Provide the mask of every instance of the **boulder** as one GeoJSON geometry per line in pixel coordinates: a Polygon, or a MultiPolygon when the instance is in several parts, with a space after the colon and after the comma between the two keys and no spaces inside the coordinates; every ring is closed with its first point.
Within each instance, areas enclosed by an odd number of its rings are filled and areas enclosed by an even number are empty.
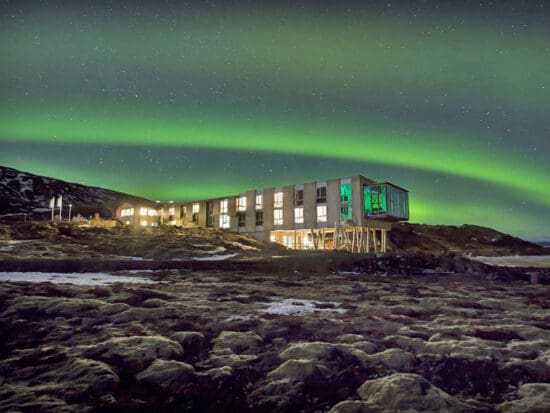
{"type": "Polygon", "coordinates": [[[505,413],[521,413],[528,412],[537,413],[550,412],[550,383],[529,383],[520,386],[517,393],[518,393],[519,399],[503,403],[498,406],[498,411],[505,413]]]}
{"type": "Polygon", "coordinates": [[[209,369],[213,368],[217,368],[227,366],[234,368],[242,367],[255,361],[259,358],[255,355],[241,354],[236,354],[232,353],[228,354],[218,354],[214,353],[206,360],[202,362],[197,363],[197,367],[198,366],[209,369]]]}
{"type": "Polygon", "coordinates": [[[128,337],[116,337],[108,340],[95,346],[88,346],[83,350],[83,356],[102,360],[112,365],[118,370],[123,370],[132,373],[136,373],[146,368],[155,360],[159,358],[167,360],[181,357],[183,354],[183,349],[179,343],[162,336],[132,336],[128,337]]]}
{"type": "Polygon", "coordinates": [[[368,341],[358,341],[353,343],[350,345],[357,349],[362,351],[367,354],[371,354],[375,352],[377,348],[374,344],[368,341]]]}
{"type": "Polygon", "coordinates": [[[170,337],[177,342],[183,347],[185,356],[188,357],[194,357],[198,355],[201,351],[203,347],[204,341],[204,337],[201,333],[193,331],[180,331],[175,333],[170,337]]]}
{"type": "Polygon", "coordinates": [[[194,368],[190,365],[182,362],[171,360],[155,360],[147,369],[136,375],[136,380],[140,383],[154,386],[168,392],[168,390],[175,392],[188,385],[194,376],[194,368]]]}
{"type": "Polygon", "coordinates": [[[386,411],[412,411],[435,412],[445,411],[464,412],[473,410],[470,406],[456,399],[433,385],[421,376],[416,374],[396,373],[389,376],[367,381],[358,389],[358,393],[362,399],[375,409],[380,409],[386,411]]]}
{"type": "Polygon", "coordinates": [[[327,359],[332,351],[333,352],[336,346],[332,343],[320,342],[305,342],[292,344],[285,349],[284,351],[280,353],[280,359],[285,360],[298,359],[316,361],[327,359]]]}
{"type": "Polygon", "coordinates": [[[358,342],[364,341],[364,337],[362,335],[356,334],[345,334],[338,337],[337,336],[337,341],[341,343],[352,344],[358,342]]]}
{"type": "Polygon", "coordinates": [[[367,363],[372,366],[382,365],[391,369],[395,370],[410,369],[415,361],[415,357],[412,353],[399,349],[392,348],[378,353],[372,354],[367,356],[367,363]]]}
{"type": "Polygon", "coordinates": [[[214,346],[214,350],[228,349],[235,353],[246,353],[255,352],[260,347],[263,342],[262,338],[257,334],[251,331],[244,332],[232,331],[223,331],[217,338],[213,340],[214,346]]]}
{"type": "Polygon", "coordinates": [[[327,368],[310,360],[287,360],[274,370],[268,373],[267,378],[270,380],[282,380],[287,383],[300,382],[317,377],[324,377],[327,373],[327,368]]]}
{"type": "Polygon", "coordinates": [[[364,401],[354,400],[347,400],[341,402],[337,404],[331,408],[328,413],[368,413],[377,412],[378,410],[368,406],[370,405],[364,401]]]}

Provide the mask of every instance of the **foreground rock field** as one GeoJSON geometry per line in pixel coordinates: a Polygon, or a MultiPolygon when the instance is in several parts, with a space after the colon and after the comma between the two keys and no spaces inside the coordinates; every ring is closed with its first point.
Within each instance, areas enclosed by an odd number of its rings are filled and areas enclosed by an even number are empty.
{"type": "Polygon", "coordinates": [[[291,271],[274,274],[220,272],[152,271],[124,274],[147,277],[158,282],[153,284],[116,284],[104,286],[55,285],[48,283],[0,283],[0,411],[188,411],[231,412],[329,411],[336,412],[435,411],[541,412],[550,410],[550,337],[549,286],[521,281],[506,282],[462,274],[397,277],[348,273],[300,274],[291,271]]]}

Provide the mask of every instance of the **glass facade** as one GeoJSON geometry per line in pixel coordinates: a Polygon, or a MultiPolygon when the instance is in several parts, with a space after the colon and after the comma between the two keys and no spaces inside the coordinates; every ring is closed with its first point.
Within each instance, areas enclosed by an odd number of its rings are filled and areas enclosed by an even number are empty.
{"type": "Polygon", "coordinates": [[[342,184],[340,190],[341,212],[341,220],[343,221],[352,220],[352,191],[351,182],[346,184],[342,184]]]}
{"type": "Polygon", "coordinates": [[[378,184],[366,186],[364,188],[364,213],[366,217],[387,216],[399,219],[408,219],[409,215],[408,192],[390,184],[384,183],[382,184],[378,184]]]}

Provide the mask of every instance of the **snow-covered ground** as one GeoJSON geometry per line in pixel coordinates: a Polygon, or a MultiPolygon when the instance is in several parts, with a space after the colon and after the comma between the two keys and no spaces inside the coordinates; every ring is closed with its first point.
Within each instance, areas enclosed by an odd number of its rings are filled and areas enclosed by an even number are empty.
{"type": "Polygon", "coordinates": [[[518,255],[514,256],[502,256],[496,257],[474,256],[468,258],[482,262],[486,264],[499,266],[520,267],[527,267],[550,268],[550,255],[534,256],[521,256],[518,255]]]}
{"type": "Polygon", "coordinates": [[[347,309],[337,308],[342,304],[338,302],[328,302],[303,299],[297,299],[289,298],[264,304],[266,308],[262,310],[263,313],[280,315],[287,315],[301,313],[326,312],[333,312],[341,314],[345,313],[347,309]],[[321,307],[323,305],[331,305],[325,308],[321,307]]]}
{"type": "Polygon", "coordinates": [[[190,259],[197,261],[219,261],[234,257],[235,257],[240,254],[237,253],[233,253],[235,254],[218,255],[214,255],[202,257],[193,257],[190,259]]]}
{"type": "Polygon", "coordinates": [[[59,273],[27,272],[0,272],[0,282],[12,281],[21,282],[50,282],[56,284],[92,285],[109,285],[117,282],[126,283],[138,283],[149,284],[156,282],[145,277],[121,276],[104,273],[59,273]]]}
{"type": "Polygon", "coordinates": [[[255,247],[246,245],[241,243],[237,241],[233,241],[235,242],[231,242],[231,244],[243,250],[252,251],[260,251],[260,249],[255,247]]]}

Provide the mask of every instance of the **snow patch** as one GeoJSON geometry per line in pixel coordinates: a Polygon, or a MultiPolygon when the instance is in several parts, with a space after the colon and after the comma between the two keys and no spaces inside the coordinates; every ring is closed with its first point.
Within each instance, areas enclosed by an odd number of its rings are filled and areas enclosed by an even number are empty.
{"type": "Polygon", "coordinates": [[[235,321],[246,321],[251,319],[251,317],[250,316],[236,315],[232,315],[226,319],[224,320],[228,322],[235,321]]]}
{"type": "Polygon", "coordinates": [[[206,254],[215,255],[226,251],[226,248],[222,246],[220,246],[210,250],[194,250],[195,253],[206,254]]]}
{"type": "Polygon", "coordinates": [[[348,310],[336,307],[342,306],[340,302],[328,302],[303,299],[297,299],[290,298],[268,303],[261,303],[267,307],[259,311],[267,314],[282,315],[288,315],[302,313],[327,312],[332,312],[340,314],[343,314],[348,310]],[[327,306],[325,307],[319,307],[321,306],[327,306]]]}
{"type": "Polygon", "coordinates": [[[50,282],[56,284],[92,285],[107,285],[119,282],[124,283],[129,283],[150,284],[155,283],[155,281],[142,277],[114,275],[105,273],[59,273],[27,272],[0,272],[0,282],[50,282]]]}
{"type": "Polygon", "coordinates": [[[252,251],[260,251],[260,249],[255,247],[246,245],[241,243],[237,241],[233,241],[235,242],[231,242],[231,244],[243,250],[252,251]]]}
{"type": "Polygon", "coordinates": [[[205,257],[191,257],[192,260],[199,261],[219,261],[234,257],[240,254],[236,253],[235,254],[217,255],[213,255],[205,257]]]}
{"type": "Polygon", "coordinates": [[[360,273],[362,272],[348,271],[342,271],[337,274],[342,275],[354,275],[354,276],[362,274],[360,273]]]}
{"type": "Polygon", "coordinates": [[[500,256],[496,257],[474,256],[470,256],[469,258],[486,264],[499,266],[518,267],[529,267],[550,268],[550,255],[532,256],[524,256],[517,255],[513,256],[500,256]]]}

